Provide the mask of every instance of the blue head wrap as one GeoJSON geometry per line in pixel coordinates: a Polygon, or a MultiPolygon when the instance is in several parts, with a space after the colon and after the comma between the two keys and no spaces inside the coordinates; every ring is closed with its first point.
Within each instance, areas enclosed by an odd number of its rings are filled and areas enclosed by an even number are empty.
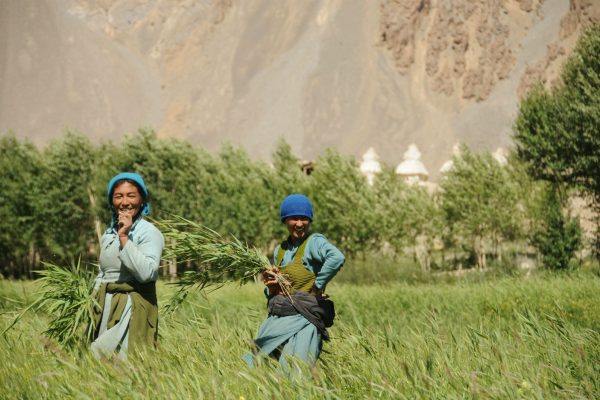
{"type": "Polygon", "coordinates": [[[111,179],[108,184],[107,190],[108,198],[108,203],[111,209],[113,205],[112,200],[112,195],[115,187],[118,182],[124,180],[129,180],[135,182],[139,189],[141,189],[144,200],[141,211],[141,215],[148,215],[150,212],[150,206],[147,201],[149,194],[147,188],[143,179],[139,174],[130,172],[124,172],[118,174],[111,179]]]}
{"type": "Polygon", "coordinates": [[[305,195],[299,194],[293,194],[286,197],[283,201],[281,205],[280,212],[281,221],[284,222],[286,218],[293,216],[303,216],[309,218],[312,222],[313,218],[313,209],[312,205],[310,201],[305,195]]]}

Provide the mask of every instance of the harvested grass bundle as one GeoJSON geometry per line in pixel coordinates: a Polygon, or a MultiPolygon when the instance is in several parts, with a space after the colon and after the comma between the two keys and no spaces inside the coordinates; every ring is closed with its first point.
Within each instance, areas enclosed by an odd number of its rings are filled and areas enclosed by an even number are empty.
{"type": "MultiPolygon", "coordinates": [[[[179,287],[178,291],[168,302],[164,308],[164,312],[172,312],[183,302],[192,289],[202,290],[211,286],[218,288],[227,282],[236,281],[243,283],[268,269],[271,265],[267,257],[254,247],[249,247],[233,236],[229,239],[225,238],[210,228],[181,217],[175,216],[173,220],[159,221],[153,221],[164,235],[167,243],[173,243],[165,248],[164,258],[177,260],[177,262],[195,261],[201,266],[199,271],[186,271],[181,278],[173,284],[179,287]]],[[[286,294],[289,283],[283,276],[279,275],[278,279],[280,287],[286,294]]]]}
{"type": "Polygon", "coordinates": [[[94,274],[81,266],[80,258],[76,263],[66,268],[49,263],[44,263],[46,270],[36,271],[43,277],[38,280],[41,284],[41,290],[37,293],[34,302],[24,309],[2,333],[3,334],[15,325],[28,310],[44,310],[51,318],[47,328],[43,333],[64,347],[71,348],[78,344],[87,342],[91,337],[94,324],[93,311],[96,303],[92,295],[94,280],[94,274]]]}

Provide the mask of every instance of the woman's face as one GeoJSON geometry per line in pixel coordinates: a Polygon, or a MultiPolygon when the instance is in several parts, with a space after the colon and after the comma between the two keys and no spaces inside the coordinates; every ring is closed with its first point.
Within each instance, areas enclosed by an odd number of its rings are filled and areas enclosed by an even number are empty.
{"type": "Polygon", "coordinates": [[[304,216],[294,216],[286,218],[285,223],[289,232],[291,239],[295,241],[302,239],[308,235],[309,228],[311,223],[310,219],[304,216]]]}
{"type": "Polygon", "coordinates": [[[126,213],[135,216],[139,211],[143,203],[143,199],[136,185],[126,181],[122,181],[117,183],[113,191],[112,198],[113,206],[118,213],[126,213]]]}

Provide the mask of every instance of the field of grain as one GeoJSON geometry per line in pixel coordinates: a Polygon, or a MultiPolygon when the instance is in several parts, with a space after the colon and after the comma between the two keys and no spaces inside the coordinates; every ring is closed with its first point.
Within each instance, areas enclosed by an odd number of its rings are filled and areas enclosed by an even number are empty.
{"type": "MultiPolygon", "coordinates": [[[[345,399],[353,398],[428,399],[466,398],[488,399],[527,398],[587,399],[600,397],[600,278],[590,271],[569,274],[495,278],[479,281],[456,280],[451,282],[370,284],[334,283],[327,289],[335,301],[338,315],[314,376],[308,370],[289,376],[278,370],[276,364],[269,362],[250,370],[241,359],[265,314],[265,301],[259,284],[229,285],[207,295],[195,295],[172,317],[160,320],[160,349],[132,357],[127,362],[111,363],[97,361],[84,349],[68,352],[45,340],[40,334],[45,328],[46,318],[41,312],[27,315],[0,340],[0,399],[103,398],[195,398],[256,399],[260,398],[345,399]]],[[[0,281],[0,330],[14,318],[14,311],[31,301],[36,283],[0,281]]],[[[164,301],[172,289],[162,283],[157,290],[164,301]]]]}

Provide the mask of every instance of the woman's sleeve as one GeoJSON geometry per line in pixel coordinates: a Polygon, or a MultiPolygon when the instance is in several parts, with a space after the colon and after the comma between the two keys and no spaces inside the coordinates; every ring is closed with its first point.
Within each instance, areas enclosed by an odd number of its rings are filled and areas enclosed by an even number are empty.
{"type": "Polygon", "coordinates": [[[273,256],[272,265],[277,265],[277,256],[279,249],[281,245],[277,245],[274,250],[273,256]]]}
{"type": "Polygon", "coordinates": [[[164,245],[164,238],[158,229],[152,227],[142,234],[140,242],[136,244],[130,239],[121,250],[119,257],[125,266],[140,283],[152,282],[158,280],[158,270],[160,265],[160,261],[164,245]]]}
{"type": "MultiPolygon", "coordinates": [[[[92,292],[93,293],[95,293],[98,289],[102,283],[102,278],[104,274],[100,265],[98,265],[98,273],[94,281],[94,286],[92,292]]],[[[100,249],[103,249],[107,247],[107,242],[108,238],[107,233],[106,231],[102,236],[100,240],[100,249]]]]}
{"type": "Polygon", "coordinates": [[[341,251],[332,244],[322,235],[317,234],[312,237],[309,249],[311,258],[322,260],[322,265],[316,276],[315,286],[320,289],[324,289],[327,284],[337,273],[344,264],[345,258],[341,251]]]}
{"type": "Polygon", "coordinates": [[[95,293],[98,289],[102,283],[101,278],[101,272],[97,274],[95,279],[94,282],[94,287],[93,285],[92,293],[95,293]]]}

